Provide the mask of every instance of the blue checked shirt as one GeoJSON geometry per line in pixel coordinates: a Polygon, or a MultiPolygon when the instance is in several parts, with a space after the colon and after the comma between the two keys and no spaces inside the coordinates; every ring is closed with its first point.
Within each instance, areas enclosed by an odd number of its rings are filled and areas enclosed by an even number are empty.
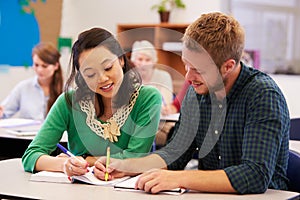
{"type": "Polygon", "coordinates": [[[155,152],[163,158],[168,165],[168,169],[178,170],[184,168],[193,155],[196,150],[199,150],[199,169],[208,170],[224,169],[232,185],[237,192],[242,194],[249,193],[261,193],[265,192],[267,188],[279,189],[286,190],[288,181],[286,174],[288,160],[290,119],[289,113],[285,99],[281,91],[273,80],[266,74],[242,64],[242,70],[237,80],[227,96],[223,101],[218,101],[213,94],[205,95],[196,94],[192,86],[190,87],[182,104],[179,121],[176,123],[173,136],[166,147],[155,152]]]}

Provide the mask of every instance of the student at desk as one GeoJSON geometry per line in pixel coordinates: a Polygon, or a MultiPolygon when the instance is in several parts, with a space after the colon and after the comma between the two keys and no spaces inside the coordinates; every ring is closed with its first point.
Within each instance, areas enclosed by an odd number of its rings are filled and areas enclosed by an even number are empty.
{"type": "Polygon", "coordinates": [[[142,83],[146,85],[151,85],[157,88],[160,92],[163,98],[163,103],[168,104],[172,102],[173,98],[173,85],[171,75],[167,71],[160,69],[156,68],[157,60],[158,60],[157,55],[156,49],[154,48],[153,44],[146,40],[142,40],[140,41],[136,41],[133,43],[131,56],[131,60],[137,69],[142,79],[142,83]]]}
{"type": "Polygon", "coordinates": [[[20,82],[3,101],[0,106],[0,118],[9,118],[18,112],[18,117],[22,118],[38,120],[43,121],[50,109],[53,104],[58,97],[62,93],[63,87],[63,77],[62,72],[61,65],[59,60],[61,55],[57,49],[50,43],[43,42],[38,44],[33,48],[32,53],[33,66],[32,67],[35,72],[36,76],[33,78],[28,79],[20,82]]]}
{"type": "Polygon", "coordinates": [[[96,159],[92,156],[98,156],[105,155],[107,147],[110,146],[111,157],[116,158],[126,158],[143,156],[150,151],[158,126],[160,116],[161,102],[161,96],[158,90],[151,86],[141,86],[140,76],[129,63],[119,43],[110,32],[100,28],[93,28],[81,33],[72,48],[72,71],[66,83],[64,94],[61,95],[51,109],[39,132],[23,155],[22,160],[25,171],[31,172],[44,170],[49,171],[60,171],[64,172],[68,175],[81,175],[87,172],[88,165],[91,166],[96,159]],[[56,145],[60,140],[65,130],[68,134],[68,150],[79,158],[77,160],[71,157],[61,156],[53,157],[49,155],[56,149],[56,145]],[[69,90],[74,84],[74,79],[77,87],[73,90],[69,90]]]}
{"type": "MultiPolygon", "coordinates": [[[[174,135],[166,146],[145,157],[125,160],[112,159],[108,169],[110,179],[121,174],[138,174],[144,172],[136,183],[136,188],[152,193],[180,187],[204,192],[233,193],[245,194],[250,193],[263,193],[269,188],[286,190],[288,181],[287,174],[287,169],[289,150],[289,137],[290,119],[287,105],[284,96],[277,85],[268,75],[246,65],[240,61],[244,46],[244,31],[238,21],[232,17],[218,12],[214,12],[201,15],[197,20],[189,25],[183,37],[182,59],[185,64],[186,72],[186,79],[191,83],[181,107],[179,120],[175,126],[174,135]],[[192,157],[194,152],[198,148],[199,163],[198,170],[182,170],[192,157]],[[162,168],[155,170],[149,170],[154,168],[162,168]]],[[[95,175],[103,180],[105,169],[105,157],[101,157],[95,164],[95,175]]]]}

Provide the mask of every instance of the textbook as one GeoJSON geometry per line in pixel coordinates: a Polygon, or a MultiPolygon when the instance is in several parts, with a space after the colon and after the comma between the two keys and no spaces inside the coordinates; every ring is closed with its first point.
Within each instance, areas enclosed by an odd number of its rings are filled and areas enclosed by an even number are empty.
{"type": "Polygon", "coordinates": [[[121,181],[123,181],[129,178],[128,176],[120,178],[109,181],[107,181],[101,180],[95,177],[91,170],[87,173],[85,175],[68,177],[67,175],[61,172],[57,172],[43,171],[33,174],[31,176],[29,180],[32,181],[45,182],[64,183],[74,183],[78,182],[102,186],[112,186],[121,181]]]}
{"type": "MultiPolygon", "coordinates": [[[[116,190],[123,191],[121,190],[134,191],[143,191],[141,190],[136,190],[135,188],[135,184],[138,179],[140,175],[138,175],[117,183],[114,185],[114,189],[116,190]]],[[[180,188],[175,188],[177,189],[167,190],[161,191],[160,193],[170,194],[175,195],[179,195],[184,193],[188,191],[188,190],[180,188]]]]}

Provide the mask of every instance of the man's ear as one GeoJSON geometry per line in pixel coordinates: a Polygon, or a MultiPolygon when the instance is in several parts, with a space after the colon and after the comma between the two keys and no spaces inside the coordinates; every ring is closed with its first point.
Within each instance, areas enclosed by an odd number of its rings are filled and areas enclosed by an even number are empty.
{"type": "Polygon", "coordinates": [[[234,59],[230,59],[226,61],[225,61],[221,67],[221,68],[220,70],[223,75],[226,75],[232,71],[235,67],[236,63],[234,59]]]}

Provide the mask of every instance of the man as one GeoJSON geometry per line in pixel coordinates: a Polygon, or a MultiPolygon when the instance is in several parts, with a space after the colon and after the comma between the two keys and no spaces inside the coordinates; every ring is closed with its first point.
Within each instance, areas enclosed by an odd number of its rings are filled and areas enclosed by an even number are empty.
{"type": "MultiPolygon", "coordinates": [[[[165,147],[143,158],[121,160],[111,159],[111,163],[109,168],[110,178],[114,178],[119,176],[143,173],[136,183],[136,188],[147,192],[156,193],[160,191],[179,187],[206,192],[237,193],[241,194],[252,193],[263,193],[269,188],[287,190],[287,180],[286,174],[288,159],[289,125],[290,118],[285,98],[275,82],[267,75],[255,69],[246,66],[240,61],[244,46],[244,31],[238,22],[232,17],[218,12],[203,14],[203,15],[188,27],[183,38],[182,60],[185,64],[186,72],[186,78],[191,84],[182,104],[179,121],[175,125],[174,135],[165,147]],[[199,149],[199,170],[182,170],[192,157],[196,149],[199,149]]],[[[105,169],[104,165],[106,158],[102,157],[95,164],[95,175],[103,180],[105,169]]]]}

